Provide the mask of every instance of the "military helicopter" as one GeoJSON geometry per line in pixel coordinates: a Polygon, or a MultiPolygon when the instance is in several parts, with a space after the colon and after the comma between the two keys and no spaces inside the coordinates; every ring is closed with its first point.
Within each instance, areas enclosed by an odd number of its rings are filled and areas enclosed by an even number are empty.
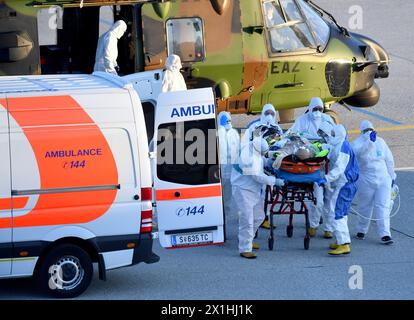
{"type": "Polygon", "coordinates": [[[30,1],[0,0],[0,74],[57,73],[91,73],[93,67],[97,40],[101,31],[104,9],[109,9],[111,21],[122,19],[129,24],[129,36],[122,38],[119,44],[119,64],[123,74],[163,69],[167,55],[175,53],[183,60],[183,74],[189,88],[214,87],[217,98],[218,111],[225,110],[235,113],[255,114],[260,112],[264,103],[273,103],[279,110],[282,122],[293,121],[294,109],[305,106],[312,97],[319,96],[324,100],[326,111],[336,118],[336,114],[329,108],[335,103],[357,107],[370,107],[379,103],[380,91],[375,79],[389,77],[389,56],[383,47],[372,39],[349,31],[338,23],[331,14],[310,0],[118,0],[44,0],[30,1]],[[51,30],[42,33],[41,26],[50,21],[54,9],[57,13],[57,27],[54,34],[51,30]],[[44,40],[45,33],[51,40],[44,40]]]}

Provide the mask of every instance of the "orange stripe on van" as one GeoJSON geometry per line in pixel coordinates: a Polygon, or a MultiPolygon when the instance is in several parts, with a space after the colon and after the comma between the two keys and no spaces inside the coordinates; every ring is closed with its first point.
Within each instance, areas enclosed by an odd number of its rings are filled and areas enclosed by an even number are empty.
{"type": "Polygon", "coordinates": [[[19,197],[15,198],[1,198],[0,201],[0,210],[11,210],[13,206],[14,209],[22,209],[26,206],[29,199],[29,197],[19,197]]]}
{"type": "Polygon", "coordinates": [[[156,193],[156,201],[178,200],[189,199],[202,198],[217,197],[221,197],[222,191],[221,185],[213,185],[215,186],[199,187],[185,188],[181,189],[177,189],[157,190],[156,193]],[[179,192],[181,196],[177,197],[175,196],[176,192],[179,192]]]}
{"type": "MultiPolygon", "coordinates": [[[[40,189],[67,188],[118,184],[118,173],[116,163],[108,142],[100,129],[82,107],[71,96],[50,96],[43,97],[8,98],[8,105],[9,113],[22,129],[30,144],[35,155],[40,177],[40,189]],[[75,150],[97,148],[101,149],[101,156],[86,158],[86,167],[72,169],[67,166],[72,161],[82,160],[82,157],[45,157],[47,152],[59,150],[75,150]]],[[[12,222],[14,227],[25,227],[87,223],[97,219],[108,211],[116,198],[117,190],[105,190],[103,191],[91,191],[55,194],[40,194],[34,208],[26,214],[15,217],[12,222]]],[[[9,223],[5,220],[0,219],[0,228],[6,228],[9,223]]],[[[16,164],[12,157],[12,166],[16,164]]]]}

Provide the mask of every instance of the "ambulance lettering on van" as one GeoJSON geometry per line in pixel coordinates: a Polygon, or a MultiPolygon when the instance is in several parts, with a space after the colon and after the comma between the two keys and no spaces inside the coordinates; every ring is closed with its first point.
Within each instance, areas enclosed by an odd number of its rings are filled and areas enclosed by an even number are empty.
{"type": "MultiPolygon", "coordinates": [[[[116,76],[100,73],[92,75],[68,75],[0,77],[0,278],[36,276],[39,288],[57,297],[74,297],[85,291],[92,279],[94,262],[99,265],[99,278],[105,280],[107,270],[141,263],[154,263],[160,259],[152,250],[154,235],[152,231],[153,200],[157,202],[159,228],[158,232],[161,246],[167,248],[183,248],[224,243],[224,224],[218,163],[195,166],[175,163],[158,166],[151,172],[146,125],[140,97],[130,84],[116,76]],[[187,219],[182,219],[173,213],[180,208],[189,208],[187,219]],[[156,199],[153,199],[153,181],[156,199]]],[[[215,128],[214,97],[211,89],[200,89],[183,92],[161,94],[157,103],[154,127],[156,142],[159,130],[171,126],[173,109],[179,114],[177,121],[187,130],[196,125],[206,132],[215,128]],[[181,113],[181,105],[200,106],[200,115],[197,108],[181,113]]]]}
{"type": "Polygon", "coordinates": [[[179,117],[187,117],[205,115],[215,114],[215,106],[216,105],[213,104],[209,105],[193,106],[177,108],[173,108],[171,114],[171,118],[179,117]]]}
{"type": "Polygon", "coordinates": [[[100,148],[90,148],[88,149],[80,149],[76,151],[74,150],[64,150],[50,151],[46,151],[45,158],[61,158],[74,157],[95,156],[101,156],[102,154],[102,149],[100,148]]]}

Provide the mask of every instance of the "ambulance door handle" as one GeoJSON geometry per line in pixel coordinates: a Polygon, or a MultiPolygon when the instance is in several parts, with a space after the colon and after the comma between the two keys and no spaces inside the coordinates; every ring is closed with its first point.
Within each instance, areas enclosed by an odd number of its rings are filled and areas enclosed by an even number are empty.
{"type": "Polygon", "coordinates": [[[181,197],[181,193],[178,191],[177,190],[174,194],[175,197],[177,198],[181,197]]]}

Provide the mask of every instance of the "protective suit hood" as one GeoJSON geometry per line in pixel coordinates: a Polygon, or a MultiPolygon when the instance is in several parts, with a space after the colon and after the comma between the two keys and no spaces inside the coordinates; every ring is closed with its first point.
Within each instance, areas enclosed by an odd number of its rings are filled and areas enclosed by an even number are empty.
{"type": "Polygon", "coordinates": [[[224,127],[227,131],[228,130],[232,128],[231,121],[231,115],[229,112],[223,111],[219,113],[218,118],[218,123],[220,127],[224,127]]]}
{"type": "Polygon", "coordinates": [[[366,120],[365,120],[361,122],[360,126],[360,130],[361,132],[367,129],[373,129],[373,130],[375,129],[373,125],[370,121],[366,120]]]}
{"type": "Polygon", "coordinates": [[[338,145],[343,142],[346,138],[347,134],[347,132],[344,126],[342,125],[339,125],[335,126],[333,130],[334,130],[335,136],[331,136],[330,139],[329,143],[332,145],[338,145]]]}
{"type": "Polygon", "coordinates": [[[263,124],[271,125],[275,125],[279,122],[278,121],[277,117],[278,113],[275,109],[275,107],[271,104],[265,104],[262,110],[260,121],[263,124]],[[275,116],[270,119],[270,117],[265,115],[267,111],[273,111],[273,112],[275,116]]]}
{"type": "Polygon", "coordinates": [[[169,55],[166,61],[166,66],[167,70],[174,71],[178,71],[182,69],[182,67],[181,60],[179,56],[174,54],[170,54],[172,55],[169,55]]]}
{"type": "Polygon", "coordinates": [[[321,98],[317,97],[313,97],[315,98],[312,98],[308,107],[308,110],[310,114],[311,114],[316,107],[324,107],[324,104],[321,98]]]}
{"type": "Polygon", "coordinates": [[[261,154],[261,155],[265,155],[269,150],[269,146],[266,140],[261,137],[256,137],[253,141],[253,146],[254,150],[261,154]]]}
{"type": "Polygon", "coordinates": [[[122,20],[118,20],[120,21],[115,22],[113,26],[111,27],[110,32],[113,32],[115,35],[117,39],[119,39],[123,36],[127,29],[127,24],[122,20]]]}

